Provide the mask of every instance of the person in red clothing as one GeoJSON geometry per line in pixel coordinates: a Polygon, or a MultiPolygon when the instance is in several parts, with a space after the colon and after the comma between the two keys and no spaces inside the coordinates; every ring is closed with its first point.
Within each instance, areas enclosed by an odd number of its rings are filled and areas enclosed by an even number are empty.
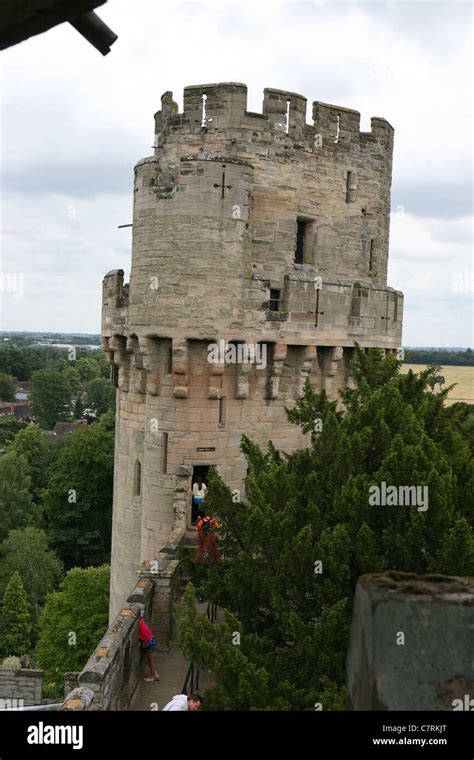
{"type": "Polygon", "coordinates": [[[155,659],[156,655],[155,654],[157,642],[151,630],[142,617],[139,622],[138,634],[141,644],[141,648],[145,655],[145,659],[149,670],[149,677],[145,678],[145,681],[149,682],[161,679],[156,669],[155,659]]]}
{"type": "Polygon", "coordinates": [[[222,561],[218,543],[218,537],[215,531],[220,529],[221,525],[207,515],[200,518],[197,523],[198,533],[199,548],[194,561],[196,562],[215,563],[220,564],[222,561]]]}

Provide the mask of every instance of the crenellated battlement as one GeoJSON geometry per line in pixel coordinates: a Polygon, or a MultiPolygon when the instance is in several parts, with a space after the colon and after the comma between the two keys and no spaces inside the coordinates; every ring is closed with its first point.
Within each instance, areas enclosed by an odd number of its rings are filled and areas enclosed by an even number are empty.
{"type": "Polygon", "coordinates": [[[307,98],[294,92],[265,87],[261,114],[247,111],[247,85],[240,83],[229,82],[188,86],[184,88],[184,107],[181,115],[171,92],[167,90],[162,97],[162,108],[155,115],[156,148],[160,148],[171,133],[198,135],[206,141],[206,136],[237,139],[236,131],[241,129],[241,137],[251,142],[291,140],[313,151],[325,149],[342,152],[353,150],[356,145],[362,149],[374,144],[391,154],[393,143],[393,128],[384,118],[372,117],[370,132],[360,132],[360,112],[345,107],[314,101],[312,105],[313,124],[306,124],[307,98]]]}

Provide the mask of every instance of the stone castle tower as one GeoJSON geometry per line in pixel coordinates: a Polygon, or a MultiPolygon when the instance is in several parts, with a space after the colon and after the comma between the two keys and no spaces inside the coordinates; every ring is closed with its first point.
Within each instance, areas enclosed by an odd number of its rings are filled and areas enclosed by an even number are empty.
{"type": "Polygon", "coordinates": [[[288,424],[284,409],[300,396],[306,378],[336,399],[338,389],[351,383],[349,367],[356,340],[363,347],[377,346],[394,353],[401,344],[403,295],[387,286],[387,271],[393,128],[383,118],[371,118],[371,132],[360,132],[358,111],[314,101],[312,125],[306,124],[307,99],[294,93],[265,88],[262,114],[246,111],[247,87],[239,83],[224,83],[185,87],[182,115],[170,92],[163,94],[161,109],[155,116],[155,153],[135,166],[132,262],[130,284],[124,284],[122,270],[109,271],[103,282],[102,340],[112,366],[112,378],[118,388],[112,550],[111,615],[115,615],[134,584],[136,567],[152,558],[166,544],[174,546],[190,522],[192,477],[214,464],[230,488],[243,490],[247,464],[238,447],[242,433],[264,446],[271,440],[286,452],[307,444],[298,427],[288,424]],[[210,362],[209,348],[215,345],[245,348],[229,364],[223,356],[210,362]],[[250,363],[252,346],[266,361],[250,363]]]}

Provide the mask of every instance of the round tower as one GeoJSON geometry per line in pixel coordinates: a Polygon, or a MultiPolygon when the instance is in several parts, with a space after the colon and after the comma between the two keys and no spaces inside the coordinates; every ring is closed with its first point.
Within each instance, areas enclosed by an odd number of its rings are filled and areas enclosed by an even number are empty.
{"type": "Polygon", "coordinates": [[[306,124],[307,101],[299,94],[266,88],[261,114],[247,112],[247,87],[239,83],[187,86],[182,115],[170,92],[163,94],[161,110],[155,115],[155,153],[135,166],[132,262],[130,282],[125,286],[122,269],[109,272],[104,279],[102,337],[118,390],[112,555],[111,614],[115,614],[133,585],[137,566],[155,555],[164,545],[175,546],[191,518],[191,482],[214,464],[230,488],[243,493],[247,465],[238,447],[242,433],[264,446],[270,441],[287,452],[307,443],[298,428],[288,424],[284,409],[301,396],[305,378],[336,399],[338,390],[351,382],[349,367],[355,342],[396,352],[401,342],[403,296],[386,283],[388,251],[393,128],[383,119],[373,117],[371,133],[359,132],[359,112],[318,102],[313,103],[313,124],[306,124]]]}

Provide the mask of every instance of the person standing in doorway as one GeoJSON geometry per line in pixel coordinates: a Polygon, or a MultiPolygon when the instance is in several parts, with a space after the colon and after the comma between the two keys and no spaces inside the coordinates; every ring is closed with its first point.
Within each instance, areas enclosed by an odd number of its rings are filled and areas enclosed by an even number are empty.
{"type": "Polygon", "coordinates": [[[200,475],[198,475],[192,487],[192,495],[193,499],[192,504],[192,524],[195,524],[200,517],[204,516],[204,503],[207,491],[207,487],[200,475]]]}

